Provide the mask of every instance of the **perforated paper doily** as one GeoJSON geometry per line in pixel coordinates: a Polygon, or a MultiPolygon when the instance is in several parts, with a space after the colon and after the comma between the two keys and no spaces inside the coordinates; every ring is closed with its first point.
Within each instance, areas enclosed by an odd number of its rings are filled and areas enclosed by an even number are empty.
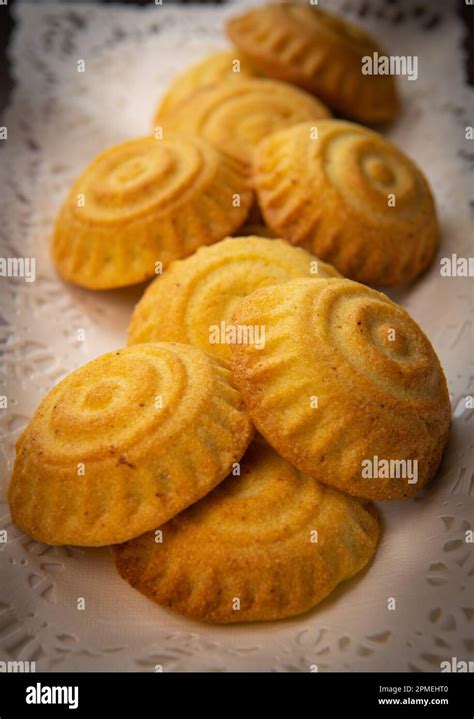
{"type": "MultiPolygon", "coordinates": [[[[98,294],[63,284],[54,273],[47,252],[51,224],[73,178],[97,152],[118,141],[148,132],[150,119],[159,94],[174,74],[208,52],[227,45],[222,29],[225,16],[246,2],[223,7],[156,6],[151,2],[147,9],[75,5],[15,7],[18,23],[11,54],[17,88],[4,122],[8,129],[8,141],[2,141],[0,213],[4,256],[36,257],[37,282],[1,278],[3,322],[0,326],[9,405],[0,418],[5,438],[2,460],[1,526],[8,530],[8,543],[0,544],[0,658],[36,661],[37,670],[123,670],[153,671],[158,663],[164,671],[287,670],[307,671],[315,664],[320,670],[384,671],[439,670],[440,662],[451,658],[470,659],[474,648],[473,559],[465,535],[473,516],[472,442],[473,410],[466,409],[465,396],[474,393],[468,382],[472,372],[472,293],[467,279],[440,277],[439,258],[454,253],[467,257],[472,229],[467,192],[472,154],[464,129],[472,119],[472,94],[463,85],[461,54],[461,24],[444,2],[437,23],[430,9],[415,16],[410,1],[403,19],[394,17],[403,3],[375,15],[367,2],[363,20],[393,55],[419,55],[419,80],[399,79],[404,102],[403,114],[388,135],[417,160],[431,180],[438,202],[443,234],[442,249],[430,272],[409,290],[390,294],[415,316],[431,339],[446,370],[454,409],[452,436],[438,478],[422,496],[404,504],[379,505],[385,526],[382,542],[374,561],[362,575],[340,588],[316,610],[295,619],[263,624],[221,627],[204,626],[157,607],[125,584],[116,574],[107,551],[48,547],[21,535],[11,523],[5,498],[16,438],[40,399],[61,377],[93,357],[124,344],[126,325],[141,288],[98,294]],[[85,329],[86,342],[77,342],[77,329],[85,329]],[[77,60],[86,62],[86,73],[77,73],[77,60]],[[85,598],[85,611],[77,610],[77,597],[85,598]],[[389,597],[396,598],[396,610],[388,610],[389,597]]],[[[343,2],[327,2],[326,6],[346,12],[343,2]]]]}

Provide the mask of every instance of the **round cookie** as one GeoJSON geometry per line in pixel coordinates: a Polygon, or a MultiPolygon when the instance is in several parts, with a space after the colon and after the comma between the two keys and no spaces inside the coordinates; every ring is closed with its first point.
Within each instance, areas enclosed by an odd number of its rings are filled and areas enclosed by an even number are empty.
{"type": "MultiPolygon", "coordinates": [[[[149,286],[136,307],[129,327],[128,344],[155,341],[173,341],[189,343],[224,359],[230,359],[230,338],[232,313],[241,298],[261,287],[299,278],[339,276],[335,270],[300,248],[292,247],[282,240],[274,240],[251,236],[225,239],[211,247],[201,249],[191,257],[171,264],[162,276],[158,278],[149,286]]],[[[248,337],[252,339],[250,327],[248,337]]]]}
{"type": "Polygon", "coordinates": [[[217,359],[187,345],[161,343],[141,345],[106,354],[78,369],[59,383],[43,400],[17,442],[17,453],[9,494],[11,514],[18,527],[34,539],[48,543],[96,546],[125,541],[158,526],[207,493],[226,477],[235,462],[239,460],[252,438],[253,429],[238,392],[232,385],[229,368],[217,359]]]}
{"type": "Polygon", "coordinates": [[[214,491],[162,527],[159,543],[153,531],[112,549],[118,571],[128,583],[154,601],[189,617],[209,622],[224,623],[279,619],[307,611],[324,599],[338,584],[360,571],[374,555],[379,536],[379,524],[372,504],[364,506],[360,501],[316,482],[291,466],[262,440],[257,440],[250,446],[241,463],[240,476],[230,476],[214,491]]]}
{"type": "Polygon", "coordinates": [[[248,61],[242,58],[235,49],[218,51],[206,57],[180,74],[174,79],[161,100],[156,116],[158,120],[166,116],[183,101],[202,88],[230,79],[237,79],[252,77],[258,75],[248,61]]]}
{"type": "Polygon", "coordinates": [[[234,322],[245,325],[258,324],[265,327],[266,342],[263,348],[246,344],[231,344],[233,378],[242,395],[256,427],[284,458],[314,478],[356,496],[377,500],[395,500],[407,498],[419,491],[436,472],[448,437],[450,418],[450,402],[443,370],[429,341],[408,313],[385,296],[360,284],[344,279],[322,279],[316,282],[302,280],[262,289],[243,299],[234,312],[234,322]]]}
{"type": "Polygon", "coordinates": [[[227,34],[245,57],[264,74],[298,85],[314,93],[334,110],[362,122],[385,122],[393,119],[399,108],[399,100],[394,77],[390,75],[363,74],[368,58],[372,59],[376,53],[380,56],[386,56],[385,52],[371,36],[359,27],[341,18],[306,3],[277,3],[251,9],[238,16],[230,18],[227,24],[227,34]]]}
{"type": "Polygon", "coordinates": [[[92,289],[106,289],[139,283],[155,275],[157,268],[166,266],[170,260],[192,254],[198,247],[221,239],[242,225],[254,198],[242,164],[223,155],[205,140],[194,137],[176,137],[161,140],[145,137],[121,143],[100,154],[84,171],[74,184],[56,220],[51,254],[59,273],[68,281],[92,289]],[[234,202],[238,194],[240,202],[234,202]]]}
{"type": "MultiPolygon", "coordinates": [[[[204,137],[228,156],[246,164],[251,164],[255,147],[263,138],[275,131],[302,122],[330,117],[330,113],[322,103],[303,91],[283,83],[261,79],[243,79],[239,82],[229,81],[202,89],[183,102],[163,120],[163,131],[165,138],[171,132],[184,132],[204,137]]],[[[155,124],[160,126],[160,119],[155,117],[155,124]]]]}
{"type": "Polygon", "coordinates": [[[254,185],[265,222],[277,235],[302,246],[333,265],[345,276],[364,283],[382,286],[392,286],[411,282],[430,265],[438,244],[438,227],[435,204],[429,185],[419,168],[400,150],[377,133],[352,123],[334,120],[305,123],[276,133],[262,142],[255,152],[254,185]]]}

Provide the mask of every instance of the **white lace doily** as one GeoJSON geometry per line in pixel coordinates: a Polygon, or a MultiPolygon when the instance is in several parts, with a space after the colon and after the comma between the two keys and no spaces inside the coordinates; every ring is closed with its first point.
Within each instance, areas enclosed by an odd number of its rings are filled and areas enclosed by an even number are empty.
{"type": "MultiPolygon", "coordinates": [[[[371,566],[309,614],[290,620],[264,624],[221,627],[206,626],[179,617],[151,603],[118,578],[107,551],[48,547],[21,535],[10,522],[5,496],[17,436],[42,396],[65,374],[99,354],[124,344],[126,326],[141,289],[94,293],[61,283],[51,266],[47,249],[51,224],[73,178],[98,151],[123,139],[147,133],[154,105],[172,75],[206,53],[227,45],[222,29],[224,17],[238,7],[155,6],[152,1],[146,9],[81,5],[16,6],[17,28],[10,53],[17,87],[4,121],[9,139],[0,143],[2,191],[0,195],[2,255],[36,257],[37,282],[1,278],[3,320],[0,325],[9,408],[0,412],[5,441],[2,459],[1,526],[8,531],[8,543],[0,543],[0,657],[36,661],[37,670],[77,670],[154,671],[157,664],[165,671],[286,670],[307,671],[315,664],[320,670],[382,671],[438,670],[443,659],[472,659],[474,618],[472,586],[474,563],[465,535],[473,516],[472,443],[473,412],[465,404],[472,368],[472,297],[468,280],[440,277],[439,258],[454,253],[467,257],[472,229],[467,192],[472,149],[465,137],[465,127],[472,122],[472,92],[463,86],[461,24],[445,3],[438,24],[410,11],[394,24],[387,8],[383,19],[368,11],[363,20],[393,55],[416,54],[419,58],[419,78],[415,83],[400,77],[404,112],[388,135],[416,159],[430,178],[438,203],[444,240],[436,263],[412,289],[390,294],[410,310],[430,337],[446,370],[454,409],[452,436],[438,478],[422,496],[404,504],[379,505],[385,526],[381,546],[371,566]],[[85,342],[77,341],[77,329],[85,329],[85,342]],[[85,598],[85,611],[77,610],[77,598],[85,598]],[[76,72],[79,59],[85,60],[85,73],[76,72]],[[390,596],[396,599],[396,610],[387,608],[390,596]]],[[[326,2],[326,6],[345,11],[343,2],[326,2]]]]}

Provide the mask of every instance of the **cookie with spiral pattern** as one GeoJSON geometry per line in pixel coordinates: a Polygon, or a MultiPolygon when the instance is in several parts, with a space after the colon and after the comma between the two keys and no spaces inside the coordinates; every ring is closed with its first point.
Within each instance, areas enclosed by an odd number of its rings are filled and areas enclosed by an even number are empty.
{"type": "Polygon", "coordinates": [[[335,111],[362,122],[374,123],[391,121],[399,110],[399,99],[394,77],[390,75],[363,74],[365,58],[372,58],[376,52],[380,57],[387,54],[372,37],[360,27],[344,19],[306,3],[287,2],[271,4],[252,9],[229,19],[227,26],[227,33],[242,55],[265,75],[296,84],[315,94],[335,111]]]}
{"type": "Polygon", "coordinates": [[[328,109],[318,100],[302,90],[280,82],[263,79],[243,79],[238,82],[228,81],[200,90],[184,101],[162,120],[155,118],[155,125],[163,127],[164,136],[174,132],[196,134],[208,140],[229,157],[246,164],[251,164],[255,147],[264,137],[278,130],[302,122],[330,117],[328,109]]]}
{"type": "Polygon", "coordinates": [[[161,527],[160,542],[153,531],[112,549],[118,571],[133,587],[154,601],[190,618],[216,623],[226,623],[277,619],[292,616],[309,610],[330,594],[339,583],[351,577],[367,565],[375,552],[380,530],[374,507],[319,483],[295,469],[259,438],[251,444],[240,465],[240,476],[230,476],[203,499],[161,527]]]}
{"type": "MultiPolygon", "coordinates": [[[[302,249],[292,247],[284,241],[251,236],[226,239],[210,247],[202,248],[191,257],[172,263],[165,272],[150,285],[136,307],[129,327],[128,344],[155,341],[173,341],[187,343],[225,359],[230,359],[230,333],[233,329],[231,319],[234,308],[243,297],[264,286],[276,284],[298,278],[317,278],[339,276],[336,270],[302,249]]],[[[252,339],[254,328],[241,328],[241,337],[252,339]]]]}
{"type": "Polygon", "coordinates": [[[396,500],[410,497],[420,490],[436,473],[448,436],[450,420],[450,400],[442,367],[428,339],[407,312],[383,295],[363,285],[344,279],[322,279],[316,282],[301,280],[259,290],[241,301],[233,315],[234,322],[245,325],[259,323],[265,327],[266,342],[263,348],[246,344],[231,344],[233,378],[242,395],[257,429],[285,459],[316,479],[353,495],[376,500],[396,500]]]}
{"type": "Polygon", "coordinates": [[[246,173],[241,163],[225,156],[202,138],[179,136],[166,139],[147,137],[124,142],[103,152],[87,167],[73,186],[56,220],[52,246],[52,256],[57,269],[64,279],[89,289],[105,289],[135,284],[155,276],[158,267],[163,269],[171,260],[190,255],[200,246],[213,243],[236,230],[245,220],[253,199],[246,173]]]}
{"type": "Polygon", "coordinates": [[[378,286],[392,286],[410,283],[430,265],[438,245],[438,225],[435,204],[428,182],[414,162],[395,146],[377,133],[352,123],[334,120],[327,120],[314,123],[306,123],[275,133],[260,144],[255,153],[254,180],[260,207],[266,223],[277,235],[305,248],[332,264],[345,276],[360,282],[378,286]]]}
{"type": "Polygon", "coordinates": [[[236,50],[224,50],[209,55],[177,76],[173,81],[163,96],[156,114],[157,120],[166,116],[183,101],[202,88],[230,79],[240,80],[238,79],[253,77],[259,74],[248,61],[241,57],[236,50]]]}
{"type": "Polygon", "coordinates": [[[244,452],[252,438],[253,428],[225,363],[190,346],[168,343],[141,345],[105,354],[80,368],[61,381],[43,400],[18,441],[16,458],[9,493],[11,516],[19,528],[34,539],[54,545],[66,544],[96,546],[125,541],[158,526],[207,493],[223,480],[244,452]]]}

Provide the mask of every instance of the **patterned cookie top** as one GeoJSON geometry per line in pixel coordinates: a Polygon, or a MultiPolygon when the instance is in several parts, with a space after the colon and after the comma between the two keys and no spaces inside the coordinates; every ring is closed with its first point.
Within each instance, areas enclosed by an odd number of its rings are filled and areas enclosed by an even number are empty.
{"type": "Polygon", "coordinates": [[[259,437],[250,447],[240,464],[239,473],[230,476],[213,492],[155,532],[148,533],[130,542],[112,548],[118,571],[131,585],[156,602],[192,618],[221,623],[277,619],[307,611],[329,594],[337,584],[358,572],[374,554],[379,534],[379,526],[373,507],[316,482],[290,465],[259,437]]]}
{"type": "MultiPolygon", "coordinates": [[[[322,103],[307,93],[284,83],[261,79],[242,80],[238,82],[227,81],[201,90],[184,101],[162,121],[165,138],[168,132],[177,132],[195,133],[205,138],[227,155],[239,161],[250,164],[252,160],[254,148],[265,137],[275,131],[302,122],[330,117],[330,113],[322,103]]],[[[160,119],[156,117],[156,125],[160,126],[160,119]]]]}
{"type": "Polygon", "coordinates": [[[438,227],[435,205],[429,185],[421,170],[401,150],[377,133],[355,124],[336,120],[326,120],[313,123],[306,123],[275,133],[260,144],[255,153],[254,184],[265,221],[274,232],[295,244],[300,244],[337,267],[342,274],[355,280],[381,286],[410,283],[431,263],[438,244],[438,227]]]}
{"type": "Polygon", "coordinates": [[[199,247],[216,241],[238,228],[245,219],[252,202],[248,179],[242,164],[223,155],[202,138],[177,136],[165,139],[147,137],[128,141],[112,147],[99,155],[83,172],[73,186],[57,218],[54,234],[52,252],[58,271],[67,280],[92,289],[104,289],[137,283],[154,276],[158,262],[164,267],[170,260],[189,255],[199,247]]]}
{"type": "Polygon", "coordinates": [[[298,278],[317,278],[339,276],[335,269],[304,250],[292,247],[284,241],[251,236],[226,239],[210,247],[202,248],[190,258],[172,263],[165,272],[150,285],[136,307],[130,324],[128,338],[129,344],[153,341],[173,341],[189,343],[224,359],[230,359],[230,343],[233,330],[231,320],[234,309],[242,298],[259,288],[298,278]]]}
{"type": "Polygon", "coordinates": [[[318,480],[358,496],[379,500],[402,499],[411,496],[421,489],[436,471],[447,439],[450,420],[450,402],[443,370],[429,341],[408,313],[385,296],[360,284],[345,279],[322,279],[317,282],[302,280],[262,289],[243,299],[234,312],[234,323],[245,325],[259,324],[265,328],[265,346],[235,343],[231,344],[233,377],[257,428],[283,457],[318,480]]]}
{"type": "Polygon", "coordinates": [[[226,80],[233,79],[237,80],[257,76],[258,72],[252,67],[250,63],[239,55],[236,49],[220,51],[209,55],[177,76],[172,82],[161,101],[156,114],[157,119],[164,117],[174,110],[180,103],[202,88],[219,83],[226,80]]]}
{"type": "Polygon", "coordinates": [[[239,394],[232,384],[229,370],[222,362],[187,345],[161,343],[140,345],[106,354],[78,369],[59,383],[44,399],[18,441],[17,453],[9,495],[12,516],[17,525],[33,538],[52,544],[103,545],[132,538],[162,523],[205,494],[227,475],[235,461],[239,460],[251,439],[253,429],[239,394]]]}
{"type": "Polygon", "coordinates": [[[386,56],[384,51],[372,37],[358,26],[342,18],[305,3],[290,2],[266,5],[249,10],[229,20],[227,24],[227,33],[242,54],[249,59],[254,66],[268,76],[294,83],[313,92],[336,111],[363,122],[383,122],[393,119],[398,110],[399,100],[393,76],[385,74],[364,74],[364,58],[386,56]]]}

